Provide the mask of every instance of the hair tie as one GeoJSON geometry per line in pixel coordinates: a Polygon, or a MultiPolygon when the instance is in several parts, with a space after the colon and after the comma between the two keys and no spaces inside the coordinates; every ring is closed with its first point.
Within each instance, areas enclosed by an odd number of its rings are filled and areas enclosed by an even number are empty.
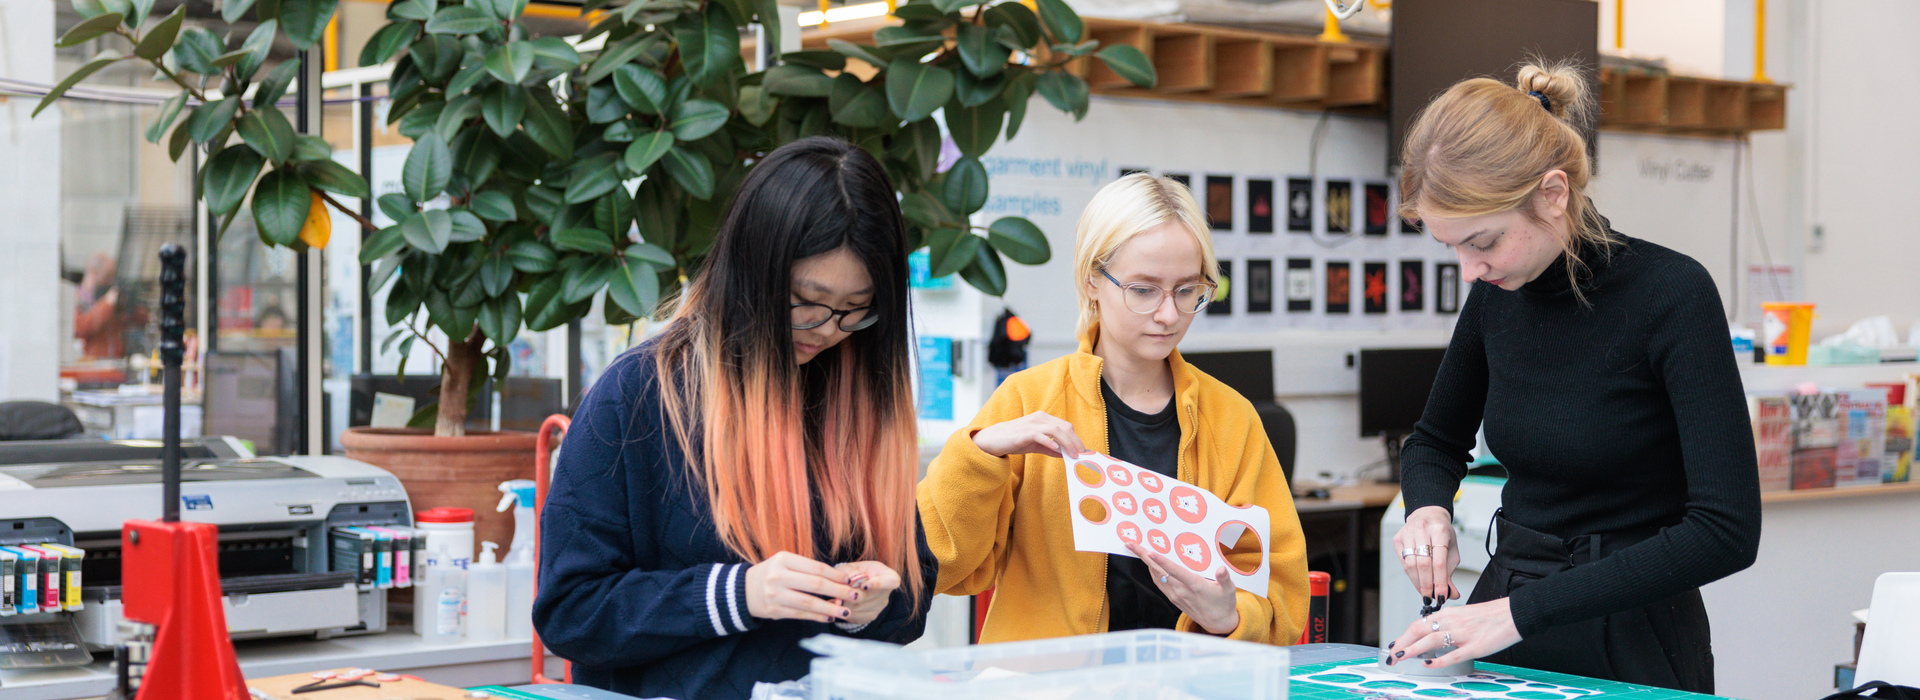
{"type": "Polygon", "coordinates": [[[1550,99],[1545,95],[1538,91],[1528,91],[1528,95],[1537,99],[1543,108],[1550,114],[1552,113],[1552,107],[1550,99]]]}

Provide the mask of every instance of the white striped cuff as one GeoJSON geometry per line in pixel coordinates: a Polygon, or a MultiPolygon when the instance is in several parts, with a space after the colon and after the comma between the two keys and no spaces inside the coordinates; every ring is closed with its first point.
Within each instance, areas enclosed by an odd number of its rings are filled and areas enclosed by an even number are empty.
{"type": "Polygon", "coordinates": [[[715,564],[710,571],[707,583],[706,600],[709,621],[718,637],[747,631],[756,626],[748,611],[745,578],[748,564],[715,564]]]}

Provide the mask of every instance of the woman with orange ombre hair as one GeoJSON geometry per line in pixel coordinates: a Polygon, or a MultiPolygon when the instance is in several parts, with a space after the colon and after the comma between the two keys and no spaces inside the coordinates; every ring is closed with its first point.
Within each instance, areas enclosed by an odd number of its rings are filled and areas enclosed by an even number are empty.
{"type": "Polygon", "coordinates": [[[798,679],[814,656],[797,645],[804,638],[826,633],[903,643],[921,635],[935,563],[918,530],[915,506],[916,432],[910,376],[906,235],[893,188],[879,163],[860,147],[833,138],[807,138],[770,152],[748,175],[671,324],[657,337],[618,357],[577,409],[543,516],[539,591],[533,621],[549,649],[574,662],[577,682],[639,697],[748,698],[757,683],[798,679]]]}

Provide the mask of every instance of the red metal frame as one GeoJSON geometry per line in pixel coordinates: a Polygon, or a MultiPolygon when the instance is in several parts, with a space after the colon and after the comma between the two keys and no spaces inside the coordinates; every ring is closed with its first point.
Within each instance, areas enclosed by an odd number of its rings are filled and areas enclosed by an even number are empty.
{"type": "MultiPolygon", "coordinates": [[[[570,426],[570,420],[567,416],[556,414],[548,417],[543,423],[537,436],[535,469],[536,496],[534,506],[536,514],[533,540],[535,567],[535,581],[534,586],[537,597],[539,549],[540,543],[539,528],[540,518],[550,485],[552,469],[551,460],[554,430],[558,429],[562,439],[570,426]]],[[[572,683],[572,661],[564,661],[563,681],[545,677],[545,649],[537,631],[533,633],[531,647],[531,683],[538,684],[572,683]]]]}

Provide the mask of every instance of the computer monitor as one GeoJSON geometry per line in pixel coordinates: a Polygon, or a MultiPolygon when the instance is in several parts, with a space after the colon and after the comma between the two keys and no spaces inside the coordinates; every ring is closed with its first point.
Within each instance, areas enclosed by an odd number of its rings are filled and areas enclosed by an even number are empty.
{"type": "Polygon", "coordinates": [[[264,352],[233,352],[217,351],[206,353],[203,385],[203,433],[207,435],[228,435],[251,441],[258,455],[288,455],[297,450],[299,397],[296,375],[296,350],[289,347],[264,352]]]}
{"type": "Polygon", "coordinates": [[[1383,348],[1362,349],[1357,352],[1359,431],[1361,437],[1381,436],[1386,449],[1390,468],[1390,481],[1398,481],[1400,441],[1411,432],[1423,414],[1429,394],[1445,353],[1445,347],[1383,348]]]}
{"type": "MultiPolygon", "coordinates": [[[[563,411],[562,381],[554,378],[528,377],[508,377],[501,390],[499,427],[504,430],[536,431],[548,416],[563,411]]],[[[370,425],[375,393],[394,394],[413,398],[417,407],[438,401],[441,378],[437,375],[408,375],[400,378],[390,375],[356,375],[351,379],[349,426],[370,425]]],[[[493,400],[476,400],[465,425],[469,431],[491,430],[493,400]]],[[[495,389],[495,380],[486,378],[480,390],[483,398],[495,389]]]]}

